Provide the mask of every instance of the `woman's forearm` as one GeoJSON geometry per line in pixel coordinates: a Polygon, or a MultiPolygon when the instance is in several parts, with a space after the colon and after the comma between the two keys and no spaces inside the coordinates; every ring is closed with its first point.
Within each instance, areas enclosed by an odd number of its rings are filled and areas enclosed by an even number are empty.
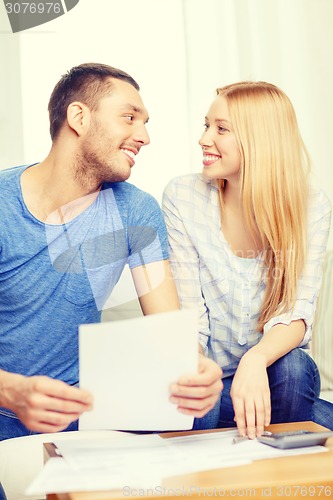
{"type": "Polygon", "coordinates": [[[262,338],[258,344],[249,350],[246,356],[258,356],[265,361],[266,367],[267,367],[299,345],[304,337],[306,327],[304,321],[302,319],[293,321],[288,325],[278,324],[271,328],[262,338]]]}

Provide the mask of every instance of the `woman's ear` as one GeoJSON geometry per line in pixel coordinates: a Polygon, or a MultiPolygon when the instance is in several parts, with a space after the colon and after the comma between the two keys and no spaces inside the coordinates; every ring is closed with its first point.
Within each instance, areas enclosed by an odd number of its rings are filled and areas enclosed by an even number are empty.
{"type": "Polygon", "coordinates": [[[91,115],[89,108],[81,102],[73,102],[68,106],[67,111],[67,121],[70,128],[79,136],[83,136],[89,127],[91,115]]]}

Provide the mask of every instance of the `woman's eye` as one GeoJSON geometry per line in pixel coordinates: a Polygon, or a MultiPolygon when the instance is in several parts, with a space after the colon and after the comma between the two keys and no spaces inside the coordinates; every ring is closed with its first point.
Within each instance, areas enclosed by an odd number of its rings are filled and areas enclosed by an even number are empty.
{"type": "Polygon", "coordinates": [[[209,127],[209,126],[206,122],[203,126],[205,131],[207,131],[209,127]]]}
{"type": "Polygon", "coordinates": [[[219,126],[218,129],[219,132],[221,133],[228,132],[228,129],[227,129],[223,127],[219,126]]]}

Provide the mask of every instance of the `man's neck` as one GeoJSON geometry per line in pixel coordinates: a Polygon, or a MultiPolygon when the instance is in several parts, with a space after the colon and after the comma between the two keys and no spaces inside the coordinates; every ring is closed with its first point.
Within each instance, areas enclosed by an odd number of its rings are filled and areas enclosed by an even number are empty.
{"type": "Polygon", "coordinates": [[[75,166],[72,155],[70,159],[63,154],[56,154],[52,149],[47,158],[40,163],[29,168],[22,174],[21,179],[22,194],[27,207],[32,214],[39,220],[53,224],[59,224],[70,221],[81,213],[95,201],[101,188],[97,183],[93,183],[83,186],[81,182],[75,177],[75,166]]]}

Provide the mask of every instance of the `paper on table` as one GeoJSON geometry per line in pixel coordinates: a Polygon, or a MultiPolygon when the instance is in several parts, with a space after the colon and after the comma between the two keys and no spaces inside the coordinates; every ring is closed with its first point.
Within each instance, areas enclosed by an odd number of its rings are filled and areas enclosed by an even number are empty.
{"type": "Polygon", "coordinates": [[[168,442],[156,434],[138,435],[127,433],[110,433],[109,437],[105,435],[94,439],[88,438],[85,431],[77,433],[76,439],[66,440],[61,435],[54,443],[61,457],[49,459],[38,475],[29,486],[26,492],[27,495],[44,495],[48,493],[61,493],[71,491],[111,490],[124,488],[127,484],[137,488],[149,488],[161,484],[164,468],[172,474],[176,471],[175,461],[177,457],[177,451],[168,446],[168,442]]]}
{"type": "Polygon", "coordinates": [[[40,473],[28,488],[27,494],[38,494],[59,492],[123,489],[123,495],[128,496],[127,487],[152,489],[158,496],[164,483],[163,478],[170,478],[167,483],[176,487],[181,479],[181,475],[201,471],[243,465],[254,460],[299,454],[324,452],[329,450],[322,446],[317,446],[288,450],[279,450],[253,440],[249,440],[233,445],[233,438],[239,433],[235,430],[225,432],[202,434],[163,439],[156,435],[124,435],[99,438],[87,440],[83,434],[75,441],[55,441],[65,458],[50,459],[40,473]]]}
{"type": "Polygon", "coordinates": [[[152,462],[159,460],[168,454],[168,445],[167,440],[163,439],[157,434],[138,435],[127,433],[119,433],[119,436],[110,436],[110,438],[102,438],[88,441],[84,438],[70,441],[66,440],[57,439],[54,443],[61,456],[75,469],[89,470],[89,471],[100,468],[105,470],[109,469],[114,472],[117,468],[120,474],[130,463],[134,462],[137,470],[141,463],[140,456],[148,454],[149,461],[152,462]]]}
{"type": "Polygon", "coordinates": [[[180,469],[180,473],[200,471],[236,465],[240,463],[248,463],[255,460],[273,458],[303,454],[326,452],[328,448],[321,446],[317,446],[289,449],[278,449],[264,444],[255,439],[253,440],[248,439],[237,444],[233,444],[233,438],[238,435],[237,429],[228,431],[176,437],[168,439],[169,445],[175,446],[178,452],[183,457],[180,469]]]}
{"type": "Polygon", "coordinates": [[[144,435],[129,435],[126,440],[121,436],[112,436],[108,439],[102,438],[87,442],[85,438],[74,441],[65,441],[57,440],[55,444],[63,458],[75,469],[85,470],[90,472],[97,469],[117,471],[119,475],[127,474],[128,479],[137,476],[145,479],[145,471],[149,470],[153,476],[166,476],[182,474],[200,470],[213,469],[219,467],[227,467],[249,463],[255,455],[255,448],[251,456],[244,456],[239,452],[240,448],[232,446],[232,439],[236,431],[219,433],[214,439],[214,434],[203,434],[190,437],[164,439],[156,434],[144,435]]]}
{"type": "Polygon", "coordinates": [[[149,430],[154,431],[192,429],[193,417],[179,413],[175,405],[169,402],[169,385],[184,374],[197,372],[198,362],[198,342],[197,338],[198,328],[197,313],[192,310],[181,310],[114,322],[80,325],[79,333],[80,385],[94,394],[94,409],[82,415],[79,424],[79,429],[149,430]]]}
{"type": "Polygon", "coordinates": [[[61,458],[50,458],[36,477],[28,487],[25,493],[27,495],[45,495],[51,493],[62,493],[78,491],[95,491],[119,489],[123,489],[129,484],[134,487],[139,488],[150,488],[161,483],[160,476],[156,477],[147,470],[142,475],[142,470],[135,472],[131,477],[126,469],[125,474],[119,474],[118,468],[115,472],[101,468],[92,470],[88,474],[86,469],[73,469],[67,461],[61,458]]]}

